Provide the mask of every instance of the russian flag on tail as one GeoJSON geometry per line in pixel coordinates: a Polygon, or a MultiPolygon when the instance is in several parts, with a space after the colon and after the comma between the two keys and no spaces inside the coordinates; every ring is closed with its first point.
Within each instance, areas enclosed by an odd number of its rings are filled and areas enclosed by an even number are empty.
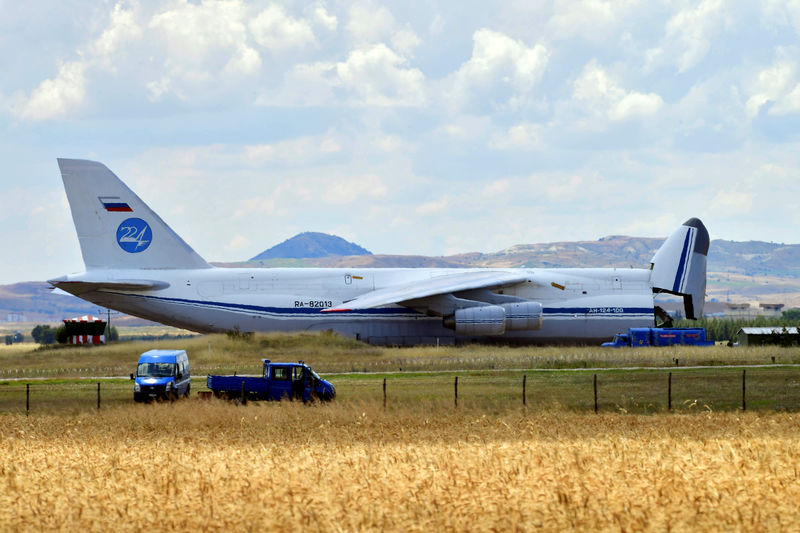
{"type": "Polygon", "coordinates": [[[133,212],[132,208],[125,202],[121,201],[120,197],[98,197],[98,198],[106,210],[110,212],[133,212]]]}

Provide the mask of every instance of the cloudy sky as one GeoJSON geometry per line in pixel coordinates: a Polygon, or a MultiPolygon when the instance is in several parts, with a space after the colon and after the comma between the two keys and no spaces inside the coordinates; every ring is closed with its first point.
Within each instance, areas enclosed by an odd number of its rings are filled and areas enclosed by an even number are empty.
{"type": "Polygon", "coordinates": [[[0,0],[0,149],[5,165],[0,177],[0,283],[44,279],[84,269],[55,158],[93,158],[108,165],[208,261],[241,261],[303,230],[337,234],[376,253],[442,255],[472,251],[496,251],[520,243],[595,239],[607,235],[665,236],[688,217],[702,217],[713,238],[800,242],[800,1],[610,1],[392,2],[194,1],[24,2],[0,0]]]}

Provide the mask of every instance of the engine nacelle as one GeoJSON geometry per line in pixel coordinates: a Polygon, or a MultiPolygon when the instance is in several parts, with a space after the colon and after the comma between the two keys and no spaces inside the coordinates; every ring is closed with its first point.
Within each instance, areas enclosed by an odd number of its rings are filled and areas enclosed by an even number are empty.
{"type": "Polygon", "coordinates": [[[444,326],[455,330],[458,335],[489,336],[503,335],[506,331],[537,330],[541,328],[542,324],[543,309],[542,304],[535,302],[517,302],[498,305],[486,305],[457,309],[454,314],[444,319],[444,326]]]}
{"type": "Polygon", "coordinates": [[[506,326],[505,311],[502,307],[494,305],[488,305],[486,306],[478,306],[461,309],[457,309],[453,317],[445,320],[445,326],[454,328],[457,334],[465,335],[486,336],[501,335],[505,332],[506,326]]]}
{"type": "Polygon", "coordinates": [[[535,302],[520,302],[518,303],[502,304],[505,311],[505,329],[510,331],[525,330],[539,330],[542,326],[543,308],[541,303],[535,302]]]}

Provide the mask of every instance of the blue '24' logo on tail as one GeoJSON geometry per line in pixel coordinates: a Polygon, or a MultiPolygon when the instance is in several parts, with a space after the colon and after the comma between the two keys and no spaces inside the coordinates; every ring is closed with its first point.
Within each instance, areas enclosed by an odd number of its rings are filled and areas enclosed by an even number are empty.
{"type": "Polygon", "coordinates": [[[152,231],[148,224],[143,220],[138,218],[129,218],[122,222],[118,228],[116,234],[116,238],[118,243],[123,250],[130,253],[137,253],[146,250],[149,246],[152,239],[152,231]]]}

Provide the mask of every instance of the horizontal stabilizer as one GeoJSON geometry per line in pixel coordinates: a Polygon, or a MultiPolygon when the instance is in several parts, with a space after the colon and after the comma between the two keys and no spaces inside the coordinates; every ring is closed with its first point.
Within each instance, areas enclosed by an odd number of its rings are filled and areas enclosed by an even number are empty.
{"type": "Polygon", "coordinates": [[[169,283],[155,280],[125,280],[103,281],[71,280],[64,278],[58,278],[47,281],[53,286],[74,295],[77,295],[93,291],[111,290],[124,291],[140,291],[161,290],[169,287],[169,283]]]}

